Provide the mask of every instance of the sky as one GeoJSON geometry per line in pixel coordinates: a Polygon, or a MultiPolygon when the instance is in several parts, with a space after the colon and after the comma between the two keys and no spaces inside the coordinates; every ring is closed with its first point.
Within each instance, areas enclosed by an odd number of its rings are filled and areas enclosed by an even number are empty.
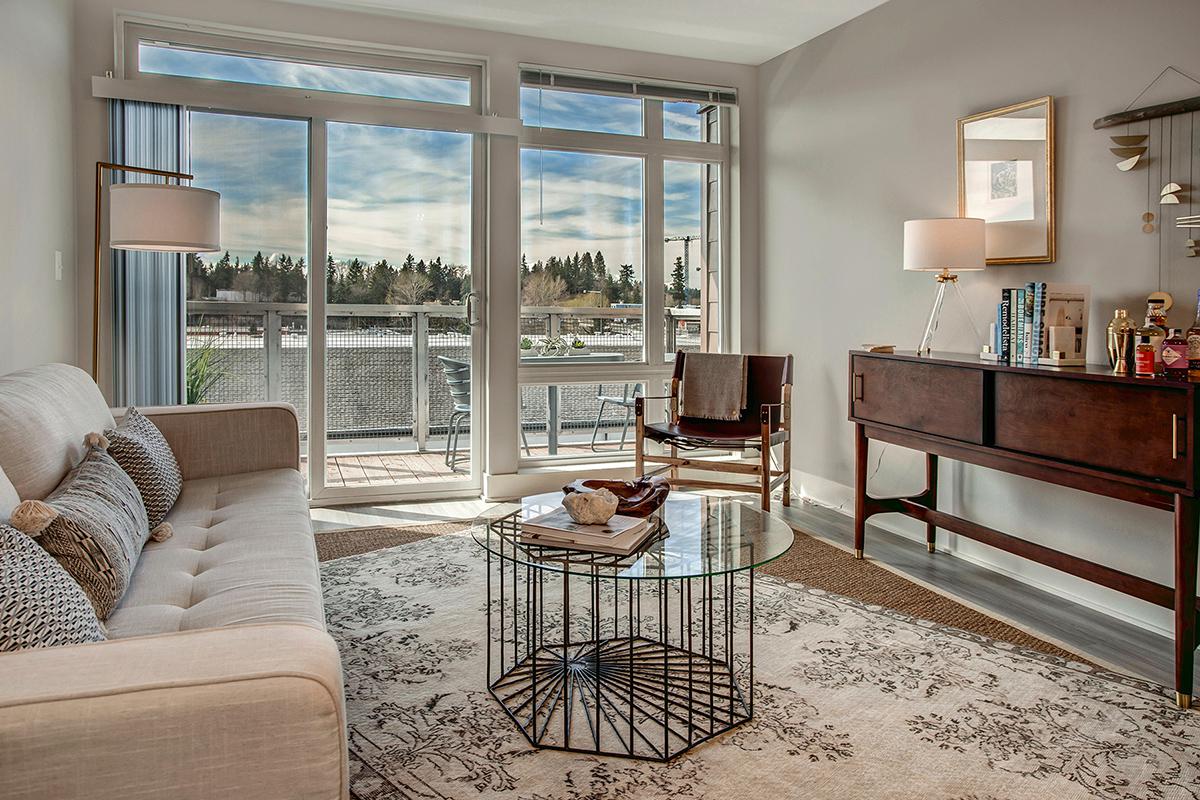
{"type": "MultiPolygon", "coordinates": [[[[331,122],[328,130],[329,248],[335,259],[401,262],[409,252],[419,259],[466,265],[470,259],[472,135],[331,122]]],[[[246,261],[256,252],[301,255],[307,250],[307,125],[305,121],[193,111],[190,115],[190,153],[194,184],[221,192],[222,248],[246,261]]],[[[642,160],[632,157],[524,149],[521,156],[522,248],[530,263],[579,251],[602,251],[613,274],[626,262],[642,272],[643,231],[642,160]]],[[[140,67],[145,71],[460,104],[469,103],[469,86],[462,80],[301,64],[143,45],[140,67]]],[[[527,125],[641,135],[641,100],[523,88],[521,115],[527,125]]],[[[666,235],[700,234],[701,168],[695,164],[668,161],[664,173],[666,235]]],[[[692,103],[664,103],[664,136],[698,141],[700,126],[692,103]]],[[[666,268],[682,251],[682,242],[665,244],[666,268]]],[[[699,243],[692,243],[692,258],[699,257],[699,243]]]]}

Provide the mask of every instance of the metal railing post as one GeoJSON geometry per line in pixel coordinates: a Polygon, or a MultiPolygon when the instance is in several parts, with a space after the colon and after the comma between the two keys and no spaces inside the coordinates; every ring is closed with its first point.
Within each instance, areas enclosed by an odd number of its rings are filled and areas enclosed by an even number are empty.
{"type": "Polygon", "coordinates": [[[265,353],[266,400],[270,402],[280,401],[281,396],[282,370],[282,338],[280,314],[278,310],[268,310],[265,315],[264,338],[265,353]]]}
{"type": "Polygon", "coordinates": [[[430,426],[429,404],[430,400],[428,367],[429,352],[428,345],[428,336],[429,318],[427,312],[419,311],[413,314],[412,338],[413,378],[413,429],[418,451],[425,452],[430,426]]]}
{"type": "Polygon", "coordinates": [[[553,338],[559,336],[561,328],[561,315],[554,313],[547,314],[547,338],[553,338]]]}

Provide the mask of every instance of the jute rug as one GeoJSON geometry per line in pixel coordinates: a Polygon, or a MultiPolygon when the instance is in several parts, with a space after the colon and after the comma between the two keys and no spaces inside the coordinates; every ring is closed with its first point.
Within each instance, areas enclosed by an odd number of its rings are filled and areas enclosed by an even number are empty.
{"type": "Polygon", "coordinates": [[[345,670],[353,795],[360,800],[497,797],[535,800],[631,798],[944,798],[948,800],[998,800],[1002,798],[1200,798],[1200,715],[1177,710],[1163,687],[768,575],[756,582],[755,719],[664,765],[532,749],[486,690],[484,670],[484,558],[469,535],[449,534],[327,561],[322,567],[329,630],[340,646],[345,670]]]}
{"type": "MultiPolygon", "coordinates": [[[[870,561],[853,559],[847,552],[797,530],[795,542],[785,555],[761,568],[762,573],[882,606],[931,621],[1068,659],[1082,660],[1078,655],[909,580],[870,561]]],[[[410,543],[438,535],[466,530],[469,526],[461,521],[412,526],[372,527],[337,530],[316,534],[318,553],[322,561],[410,543]]]]}

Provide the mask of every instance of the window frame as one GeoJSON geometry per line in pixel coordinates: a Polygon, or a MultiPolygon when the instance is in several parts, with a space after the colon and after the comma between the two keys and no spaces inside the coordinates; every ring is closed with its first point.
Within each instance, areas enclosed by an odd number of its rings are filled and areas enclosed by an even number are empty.
{"type": "MultiPolygon", "coordinates": [[[[643,135],[600,133],[521,125],[518,141],[519,151],[540,149],[638,157],[643,160],[643,306],[642,313],[644,337],[643,361],[572,366],[568,364],[527,365],[518,363],[517,386],[533,385],[595,383],[611,384],[640,382],[647,386],[659,385],[670,378],[674,364],[666,359],[664,337],[667,314],[665,308],[664,199],[665,161],[717,164],[720,170],[720,261],[718,268],[720,330],[718,334],[722,350],[730,346],[729,269],[731,254],[731,189],[730,182],[732,155],[729,135],[736,124],[736,106],[717,105],[721,143],[699,142],[666,138],[663,132],[663,99],[643,96],[643,135]]],[[[520,468],[559,465],[572,461],[613,460],[612,452],[581,456],[525,456],[518,450],[520,468]]],[[[518,285],[517,315],[521,309],[518,285]]],[[[522,69],[537,69],[523,64],[522,69]]]]}

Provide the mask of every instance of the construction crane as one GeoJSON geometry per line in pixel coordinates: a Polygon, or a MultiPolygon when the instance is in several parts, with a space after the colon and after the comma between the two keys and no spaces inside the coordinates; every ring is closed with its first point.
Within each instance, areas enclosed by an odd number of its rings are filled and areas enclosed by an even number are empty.
{"type": "MultiPolygon", "coordinates": [[[[701,238],[696,235],[684,235],[682,236],[670,236],[664,238],[664,242],[668,243],[676,241],[680,241],[684,243],[683,263],[685,268],[685,273],[689,272],[690,256],[690,245],[691,241],[701,238]]],[[[697,272],[701,268],[697,266],[697,272]]]]}

